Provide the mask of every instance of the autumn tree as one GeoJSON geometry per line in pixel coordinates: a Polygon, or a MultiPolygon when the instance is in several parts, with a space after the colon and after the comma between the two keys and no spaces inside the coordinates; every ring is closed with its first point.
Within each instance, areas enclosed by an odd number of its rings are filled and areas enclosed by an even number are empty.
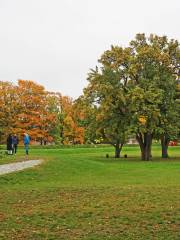
{"type": "Polygon", "coordinates": [[[96,112],[97,108],[89,104],[89,101],[83,96],[85,95],[82,95],[76,99],[74,103],[76,106],[76,113],[78,108],[78,113],[80,116],[77,121],[78,121],[78,125],[83,128],[83,142],[87,144],[91,144],[91,143],[95,144],[97,139],[96,128],[96,112]]]}
{"type": "Polygon", "coordinates": [[[21,107],[21,111],[18,115],[16,121],[16,128],[18,128],[20,133],[27,131],[30,135],[33,140],[38,141],[42,144],[42,141],[47,141],[49,137],[49,125],[52,122],[53,118],[48,112],[46,97],[46,92],[43,86],[39,85],[32,81],[28,81],[20,80],[18,82],[19,104],[21,107]]]}
{"type": "Polygon", "coordinates": [[[48,92],[47,95],[47,103],[48,113],[55,118],[53,122],[51,122],[51,129],[49,130],[49,134],[53,137],[53,141],[57,144],[63,144],[63,119],[64,117],[62,112],[61,101],[62,95],[58,92],[48,92]]]}
{"type": "Polygon", "coordinates": [[[15,127],[16,117],[20,110],[20,106],[18,104],[18,97],[17,87],[15,86],[10,82],[4,81],[0,81],[0,125],[0,141],[4,140],[4,137],[13,132],[16,133],[15,127]]]}
{"type": "Polygon", "coordinates": [[[179,119],[178,106],[176,102],[176,92],[177,82],[179,77],[180,71],[180,53],[179,42],[176,40],[168,40],[167,37],[159,37],[155,35],[150,35],[150,41],[153,46],[157,46],[161,51],[161,55],[165,55],[166,60],[163,65],[162,63],[159,67],[160,76],[158,84],[159,88],[163,90],[163,99],[162,103],[160,107],[161,112],[161,116],[158,127],[159,135],[161,140],[162,152],[162,158],[168,158],[168,147],[170,140],[176,140],[179,127],[177,123],[179,122],[178,119],[179,119]]]}
{"type": "Polygon", "coordinates": [[[116,47],[112,47],[112,49],[104,53],[99,60],[100,65],[101,63],[101,68],[96,67],[96,69],[91,71],[88,76],[88,80],[89,82],[88,87],[84,90],[85,96],[87,100],[92,106],[92,108],[96,109],[96,133],[102,137],[105,142],[112,144],[115,148],[115,157],[119,158],[122,147],[126,140],[128,135],[128,131],[130,120],[130,113],[128,107],[129,103],[129,99],[127,98],[128,88],[128,81],[127,69],[128,61],[130,54],[129,49],[124,49],[116,47]]]}
{"type": "Polygon", "coordinates": [[[82,123],[83,122],[85,118],[85,114],[83,108],[82,110],[81,105],[78,104],[78,101],[74,100],[73,103],[73,108],[72,106],[73,113],[73,117],[75,124],[76,128],[75,129],[75,133],[76,137],[75,138],[75,142],[79,144],[84,144],[85,142],[85,129],[82,123]]]}
{"type": "Polygon", "coordinates": [[[82,144],[84,141],[84,128],[78,124],[82,117],[77,105],[73,103],[73,100],[69,97],[63,96],[59,93],[45,91],[44,87],[32,81],[19,80],[17,86],[9,82],[0,81],[0,109],[1,107],[0,116],[0,139],[9,133],[15,133],[20,136],[24,132],[28,132],[32,140],[41,142],[41,144],[54,141],[54,142],[64,144],[78,143],[82,144]]]}
{"type": "Polygon", "coordinates": [[[168,156],[167,152],[168,144],[171,138],[174,134],[174,130],[177,126],[176,121],[176,117],[177,115],[174,101],[176,81],[178,73],[179,63],[179,45],[178,41],[174,40],[168,40],[166,36],[160,37],[156,35],[152,35],[152,33],[148,39],[144,34],[137,34],[135,40],[131,41],[130,45],[133,51],[130,69],[130,78],[134,85],[139,87],[145,90],[150,88],[152,85],[157,90],[152,92],[152,100],[150,97],[146,104],[146,106],[154,104],[155,110],[150,111],[149,109],[143,113],[145,118],[147,119],[147,124],[145,124],[147,128],[144,133],[138,131],[136,134],[137,139],[140,145],[144,149],[141,155],[148,155],[144,157],[147,161],[151,155],[148,149],[148,145],[151,145],[152,139],[153,137],[158,135],[160,137],[162,146],[162,157],[166,157],[168,156]],[[156,107],[157,102],[153,100],[153,95],[158,89],[161,94],[161,103],[160,101],[156,107]],[[154,123],[150,126],[147,126],[148,122],[154,123]],[[153,118],[154,113],[156,113],[156,119],[153,118]],[[151,115],[148,117],[145,115],[151,115]],[[146,150],[148,151],[146,154],[146,150]]]}
{"type": "Polygon", "coordinates": [[[83,126],[81,126],[80,122],[82,118],[82,114],[78,104],[73,101],[70,97],[66,96],[62,96],[60,93],[56,92],[51,92],[49,93],[48,94],[48,109],[49,113],[54,115],[55,117],[54,126],[51,130],[50,132],[54,139],[55,143],[60,144],[75,144],[79,143],[80,144],[84,143],[84,130],[83,126]]]}
{"type": "Polygon", "coordinates": [[[67,96],[62,96],[61,101],[61,109],[63,116],[63,125],[62,123],[63,129],[63,143],[66,144],[78,144],[76,143],[82,144],[84,141],[84,136],[83,138],[84,132],[83,127],[79,126],[78,121],[79,116],[80,118],[80,113],[78,113],[78,109],[76,105],[74,105],[72,98],[71,98],[67,96]]]}
{"type": "Polygon", "coordinates": [[[149,160],[151,156],[151,147],[153,137],[160,135],[164,137],[170,134],[170,128],[165,126],[164,122],[170,122],[170,118],[176,115],[176,110],[174,106],[175,84],[179,67],[179,43],[174,40],[168,41],[167,37],[159,37],[155,35],[151,35],[147,38],[144,34],[137,34],[134,40],[131,41],[129,47],[125,48],[117,46],[113,46],[103,54],[99,60],[101,67],[91,71],[88,78],[89,84],[85,90],[85,94],[98,110],[96,118],[97,123],[101,123],[97,127],[103,135],[111,133],[110,139],[115,141],[123,144],[128,131],[132,131],[136,134],[136,138],[140,145],[142,160],[149,160]]]}

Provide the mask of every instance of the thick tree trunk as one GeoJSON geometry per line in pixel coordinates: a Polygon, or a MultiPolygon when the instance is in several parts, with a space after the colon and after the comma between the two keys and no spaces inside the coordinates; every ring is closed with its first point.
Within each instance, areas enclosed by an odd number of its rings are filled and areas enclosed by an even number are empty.
{"type": "Polygon", "coordinates": [[[141,159],[147,161],[149,161],[150,160],[152,156],[151,155],[152,137],[152,134],[151,133],[147,133],[141,134],[143,133],[138,133],[136,136],[136,138],[139,144],[141,151],[141,159]]]}
{"type": "Polygon", "coordinates": [[[164,135],[161,137],[161,141],[162,153],[162,158],[168,158],[169,157],[168,154],[168,148],[170,140],[170,138],[168,136],[164,135]]]}
{"type": "Polygon", "coordinates": [[[120,143],[120,141],[117,141],[115,145],[114,143],[115,151],[115,158],[120,158],[120,154],[122,149],[123,143],[120,143]]]}
{"type": "Polygon", "coordinates": [[[117,145],[115,148],[115,158],[120,158],[120,149],[117,145]]]}

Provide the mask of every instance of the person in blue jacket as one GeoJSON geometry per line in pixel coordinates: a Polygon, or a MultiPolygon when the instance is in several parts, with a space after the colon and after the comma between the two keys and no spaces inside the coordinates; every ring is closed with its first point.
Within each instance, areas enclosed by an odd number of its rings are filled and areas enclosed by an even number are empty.
{"type": "Polygon", "coordinates": [[[23,140],[25,148],[26,155],[30,154],[29,153],[29,148],[30,138],[28,134],[26,133],[24,133],[24,139],[23,140]]]}

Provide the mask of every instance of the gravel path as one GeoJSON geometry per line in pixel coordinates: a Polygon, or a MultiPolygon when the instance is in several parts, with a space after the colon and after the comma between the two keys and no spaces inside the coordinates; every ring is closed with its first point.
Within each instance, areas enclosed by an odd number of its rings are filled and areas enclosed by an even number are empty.
{"type": "Polygon", "coordinates": [[[8,164],[0,165],[0,175],[1,175],[13,172],[22,170],[24,169],[33,167],[40,164],[43,161],[41,160],[28,160],[30,161],[25,161],[21,162],[13,163],[8,164]]]}

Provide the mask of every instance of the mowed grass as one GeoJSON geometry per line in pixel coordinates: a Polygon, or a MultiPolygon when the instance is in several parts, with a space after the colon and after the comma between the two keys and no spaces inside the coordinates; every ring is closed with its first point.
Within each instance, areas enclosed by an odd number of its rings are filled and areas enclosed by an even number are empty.
{"type": "MultiPolygon", "coordinates": [[[[144,162],[140,160],[139,147],[125,147],[123,151],[122,155],[127,154],[127,159],[122,158],[117,160],[113,158],[113,148],[108,147],[100,148],[80,148],[58,149],[31,149],[29,158],[34,159],[44,159],[44,163],[35,168],[0,176],[0,239],[4,240],[11,239],[30,239],[34,240],[39,239],[63,239],[69,240],[73,239],[100,240],[110,239],[114,240],[125,239],[175,239],[180,240],[180,147],[171,147],[169,151],[171,158],[167,160],[162,160],[157,156],[160,156],[160,147],[154,145],[153,150],[153,160],[148,162],[144,162]],[[108,152],[109,158],[104,157],[108,152]]],[[[20,150],[17,156],[12,158],[10,157],[0,161],[0,163],[11,162],[23,160],[24,151],[20,150]]]]}

